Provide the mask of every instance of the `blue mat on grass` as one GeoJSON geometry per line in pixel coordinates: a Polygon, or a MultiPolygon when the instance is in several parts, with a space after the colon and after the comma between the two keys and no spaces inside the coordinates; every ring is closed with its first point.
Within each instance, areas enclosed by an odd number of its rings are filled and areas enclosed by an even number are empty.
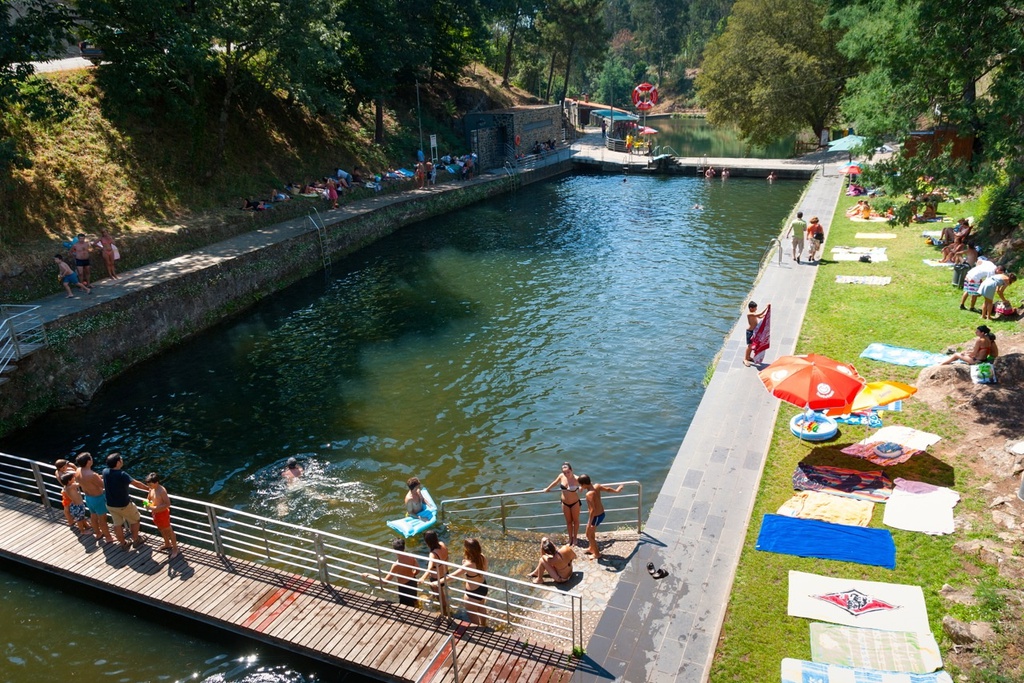
{"type": "Polygon", "coordinates": [[[781,665],[781,683],[952,683],[953,679],[947,672],[941,670],[933,673],[921,674],[892,672],[819,663],[788,658],[784,658],[781,665]]]}
{"type": "Polygon", "coordinates": [[[861,353],[860,357],[893,364],[915,367],[925,367],[935,365],[946,359],[947,355],[877,343],[872,343],[861,353]]]}
{"type": "Polygon", "coordinates": [[[829,523],[811,519],[803,519],[771,514],[765,514],[762,520],[762,525],[756,545],[756,550],[806,557],[835,560],[895,569],[896,563],[896,549],[890,530],[829,523]]]}

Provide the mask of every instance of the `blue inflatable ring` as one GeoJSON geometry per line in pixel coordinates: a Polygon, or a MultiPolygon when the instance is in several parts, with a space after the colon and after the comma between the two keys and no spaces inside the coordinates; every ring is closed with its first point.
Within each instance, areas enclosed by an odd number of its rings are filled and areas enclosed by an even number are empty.
{"type": "Polygon", "coordinates": [[[838,432],[838,425],[834,419],[820,413],[810,413],[810,425],[804,424],[808,418],[806,413],[799,413],[790,420],[790,428],[792,433],[799,438],[808,441],[823,441],[833,438],[838,432]]]}

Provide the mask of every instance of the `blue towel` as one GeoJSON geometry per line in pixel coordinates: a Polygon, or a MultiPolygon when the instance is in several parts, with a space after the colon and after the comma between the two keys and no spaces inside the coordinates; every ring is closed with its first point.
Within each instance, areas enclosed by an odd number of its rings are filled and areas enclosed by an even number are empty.
{"type": "Polygon", "coordinates": [[[396,169],[396,173],[407,178],[411,178],[415,176],[414,172],[404,168],[396,169]]]}
{"type": "Polygon", "coordinates": [[[873,428],[879,428],[883,426],[883,422],[877,414],[873,412],[866,414],[852,414],[844,416],[835,416],[834,418],[837,423],[853,425],[867,426],[873,428]]]}
{"type": "Polygon", "coordinates": [[[860,357],[893,364],[915,367],[925,367],[935,365],[946,359],[946,355],[932,353],[925,351],[899,347],[878,343],[872,343],[861,353],[860,357]]]}
{"type": "Polygon", "coordinates": [[[781,663],[781,683],[829,683],[833,681],[843,681],[849,683],[952,683],[952,679],[948,673],[942,670],[926,674],[902,673],[850,667],[786,658],[781,663]]]}
{"type": "Polygon", "coordinates": [[[770,514],[765,514],[755,549],[770,552],[807,557],[836,560],[895,569],[896,563],[896,549],[890,530],[829,523],[811,519],[802,519],[770,514]]]}

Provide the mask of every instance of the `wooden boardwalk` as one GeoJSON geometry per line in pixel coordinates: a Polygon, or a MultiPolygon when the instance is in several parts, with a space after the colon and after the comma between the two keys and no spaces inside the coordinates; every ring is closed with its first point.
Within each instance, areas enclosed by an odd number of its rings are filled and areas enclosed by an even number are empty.
{"type": "Polygon", "coordinates": [[[183,555],[172,560],[155,549],[161,540],[152,538],[139,550],[123,551],[115,544],[97,544],[91,535],[80,536],[66,526],[61,512],[7,494],[0,494],[0,557],[200,621],[352,671],[382,680],[431,683],[524,682],[554,683],[569,680],[577,663],[567,652],[523,643],[498,631],[471,627],[459,621],[444,623],[434,614],[247,561],[226,557],[195,547],[182,545],[183,555]],[[454,630],[455,667],[451,654],[454,630]]]}

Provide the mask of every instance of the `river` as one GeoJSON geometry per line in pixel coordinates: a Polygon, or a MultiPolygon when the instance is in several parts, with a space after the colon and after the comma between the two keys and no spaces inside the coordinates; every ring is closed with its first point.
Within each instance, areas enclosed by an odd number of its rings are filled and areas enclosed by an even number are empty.
{"type": "MultiPolygon", "coordinates": [[[[578,175],[537,185],[407,228],[333,265],[329,277],[314,275],[112,381],[86,407],[55,412],[0,441],[2,451],[50,461],[85,449],[101,456],[119,450],[136,478],[157,470],[172,492],[381,543],[392,538],[383,521],[399,515],[406,477],[416,474],[439,499],[546,487],[564,459],[601,482],[640,479],[649,509],[699,402],[706,370],[740,314],[763,251],[802,192],[802,183],[578,175]],[[292,494],[279,480],[287,458],[297,457],[308,471],[301,496],[292,494]]],[[[256,646],[196,629],[134,606],[109,607],[105,597],[0,567],[5,612],[3,678],[18,683],[63,678],[72,665],[78,680],[129,681],[137,680],[300,681],[337,674],[267,648],[255,662],[238,662],[256,646]],[[111,639],[107,625],[131,632],[130,643],[111,639]]]]}

